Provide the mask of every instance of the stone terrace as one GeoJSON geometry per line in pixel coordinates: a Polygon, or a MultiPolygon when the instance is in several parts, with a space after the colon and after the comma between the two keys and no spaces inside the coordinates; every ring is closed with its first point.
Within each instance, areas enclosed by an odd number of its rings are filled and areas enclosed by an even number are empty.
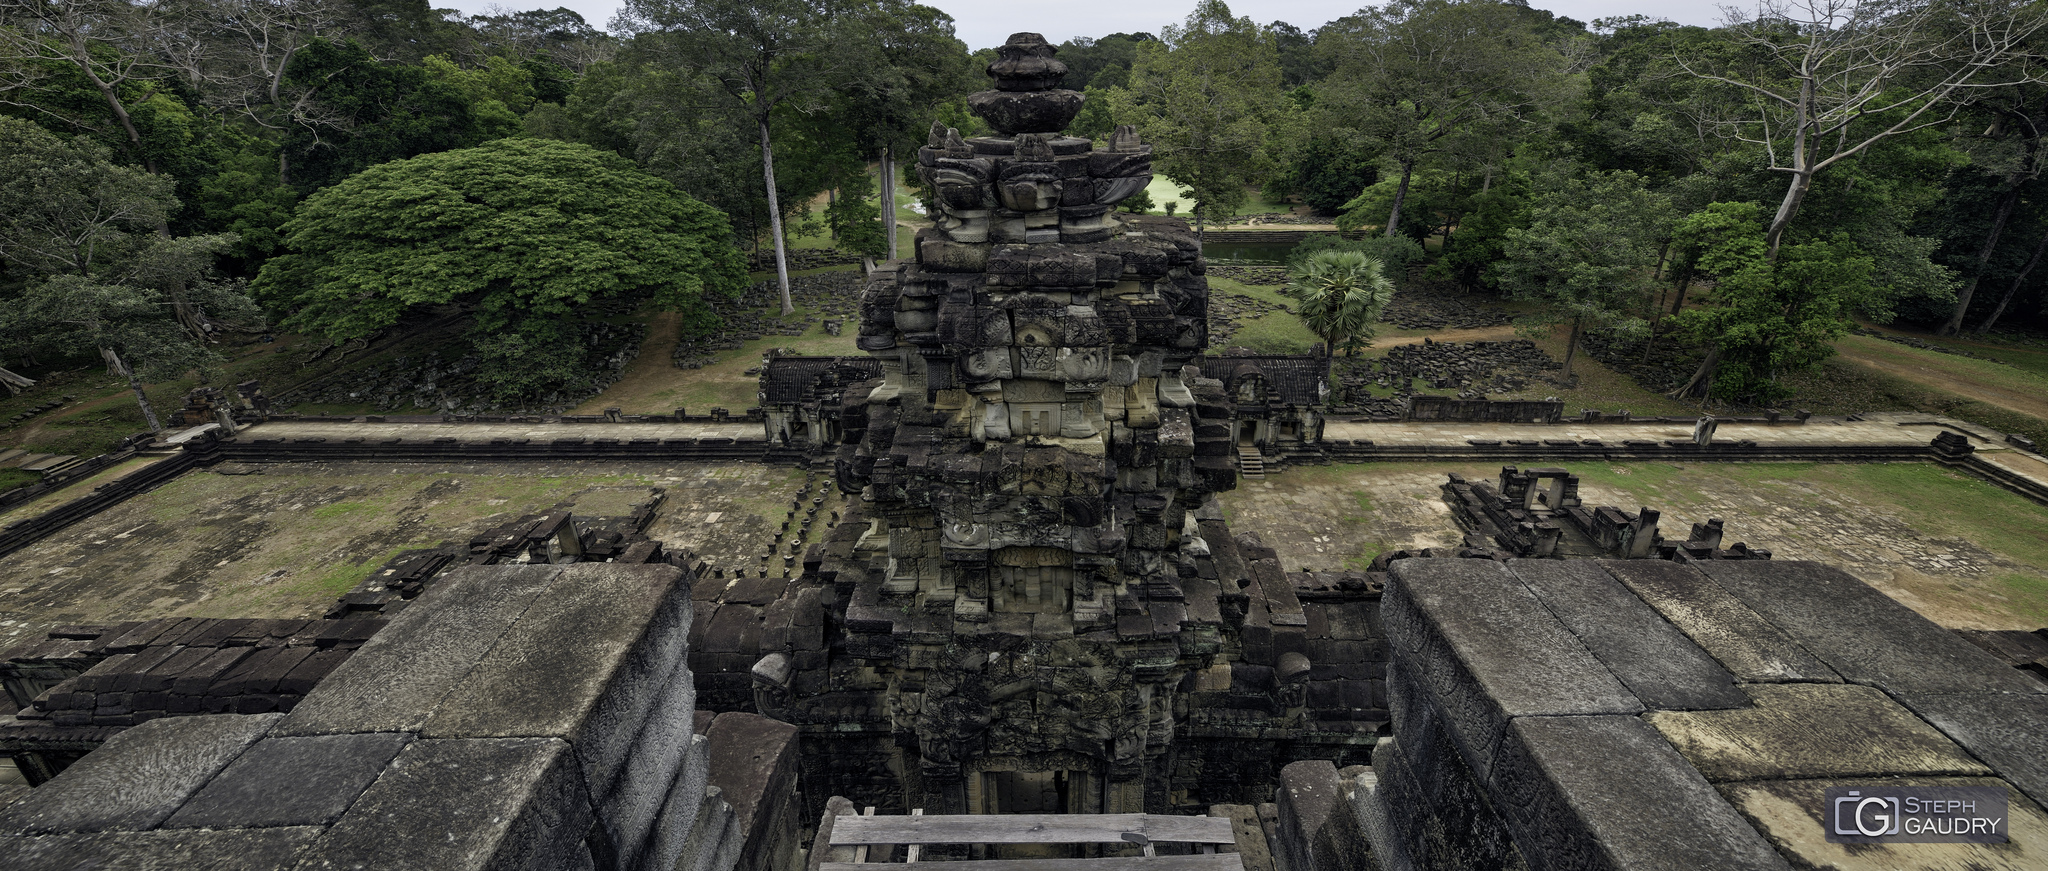
{"type": "Polygon", "coordinates": [[[1395,562],[1382,613],[1393,659],[1388,675],[1394,737],[1382,742],[1370,770],[1317,768],[1290,769],[1284,792],[1322,784],[1346,793],[1373,854],[1389,868],[1565,867],[1660,868],[2038,868],[2048,861],[2048,732],[2048,688],[1836,569],[1804,562],[1508,561],[1423,559],[1395,562]],[[1903,786],[1958,785],[2002,787],[2010,800],[2009,843],[1844,845],[1823,838],[1823,790],[1861,782],[1903,786]]]}

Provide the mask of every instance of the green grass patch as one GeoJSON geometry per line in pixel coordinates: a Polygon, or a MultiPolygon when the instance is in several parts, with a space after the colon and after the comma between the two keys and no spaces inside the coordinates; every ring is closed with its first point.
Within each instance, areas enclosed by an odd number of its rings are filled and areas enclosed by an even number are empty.
{"type": "Polygon", "coordinates": [[[420,546],[416,543],[390,548],[382,554],[364,562],[331,566],[317,574],[284,585],[283,591],[295,597],[338,597],[347,593],[361,583],[380,567],[402,552],[420,546]]]}
{"type": "Polygon", "coordinates": [[[6,492],[36,483],[41,480],[41,474],[34,472],[30,472],[15,468],[0,469],[0,493],[6,492]]]}
{"type": "Polygon", "coordinates": [[[311,515],[317,519],[328,519],[345,516],[362,512],[375,510],[374,506],[359,502],[339,502],[320,506],[312,510],[311,515]]]}
{"type": "Polygon", "coordinates": [[[2010,409],[1939,390],[1842,359],[1830,359],[1812,370],[1787,376],[1781,382],[1796,391],[1793,399],[1784,404],[1827,416],[1845,415],[1866,411],[1915,411],[1946,416],[1988,427],[1995,430],[2027,436],[2038,443],[2048,443],[2048,422],[2010,409]]]}

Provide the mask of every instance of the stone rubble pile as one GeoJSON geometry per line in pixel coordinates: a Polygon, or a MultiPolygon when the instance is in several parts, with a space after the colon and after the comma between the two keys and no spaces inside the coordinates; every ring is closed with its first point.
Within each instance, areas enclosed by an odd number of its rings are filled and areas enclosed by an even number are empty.
{"type": "Polygon", "coordinates": [[[1394,324],[1403,329],[1473,329],[1511,325],[1513,316],[1505,310],[1464,295],[1454,295],[1437,292],[1411,280],[1397,292],[1382,312],[1381,321],[1394,324]]]}
{"type": "Polygon", "coordinates": [[[1424,343],[1391,347],[1383,358],[1369,359],[1337,357],[1334,364],[1338,386],[1332,401],[1374,416],[1399,415],[1408,395],[1454,391],[1459,399],[1480,399],[1492,394],[1511,394],[1528,390],[1531,383],[1558,369],[1561,365],[1528,339],[1497,342],[1439,343],[1425,338],[1424,343]],[[1393,397],[1374,397],[1374,391],[1394,390],[1393,397]]]}
{"type": "Polygon", "coordinates": [[[1277,313],[1290,313],[1291,309],[1249,296],[1226,293],[1217,293],[1211,295],[1209,312],[1210,336],[1212,346],[1227,346],[1244,321],[1254,320],[1277,313]]]}
{"type": "Polygon", "coordinates": [[[388,361],[352,371],[313,390],[295,393],[289,400],[276,403],[281,411],[302,404],[373,405],[382,411],[426,410],[430,413],[471,414],[508,411],[558,413],[596,395],[617,381],[626,366],[637,356],[645,330],[640,324],[584,323],[580,331],[585,355],[583,364],[575,368],[577,380],[562,388],[520,403],[509,403],[492,395],[490,385],[479,380],[476,371],[481,359],[472,354],[450,360],[438,354],[400,355],[388,361]]]}
{"type": "Polygon", "coordinates": [[[707,335],[681,339],[671,354],[673,364],[682,369],[696,369],[716,362],[719,351],[739,350],[743,344],[769,335],[801,336],[820,318],[843,320],[856,318],[862,279],[858,271],[839,271],[791,277],[791,302],[810,312],[801,318],[784,320],[780,315],[779,285],[772,279],[753,284],[739,298],[706,297],[706,302],[721,324],[707,335]]]}
{"type": "Polygon", "coordinates": [[[1703,357],[1703,351],[1685,345],[1668,331],[1660,332],[1645,356],[1645,340],[1620,338],[1609,332],[1588,330],[1581,338],[1581,351],[1611,369],[1632,379],[1643,390],[1660,393],[1675,389],[1691,377],[1703,357]]]}

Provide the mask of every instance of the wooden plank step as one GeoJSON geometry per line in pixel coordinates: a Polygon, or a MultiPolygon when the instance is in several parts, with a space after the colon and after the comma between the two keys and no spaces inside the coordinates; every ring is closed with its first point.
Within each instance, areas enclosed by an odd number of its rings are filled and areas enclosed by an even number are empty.
{"type": "Polygon", "coordinates": [[[1122,843],[1124,833],[1143,834],[1152,842],[1235,843],[1231,822],[1228,818],[1142,814],[1000,814],[984,815],[845,817],[836,819],[830,840],[833,845],[858,844],[992,844],[1017,843],[1122,843]]]}
{"type": "MultiPolygon", "coordinates": [[[[925,871],[1244,871],[1240,853],[1219,853],[1203,855],[1140,857],[1116,857],[1089,859],[1035,859],[917,862],[916,867],[925,871]]],[[[874,863],[823,862],[819,866],[819,871],[870,871],[893,866],[874,863]]]]}
{"type": "Polygon", "coordinates": [[[7,449],[5,450],[0,450],[0,468],[10,468],[15,466],[17,460],[28,455],[26,451],[22,449],[7,449]]]}

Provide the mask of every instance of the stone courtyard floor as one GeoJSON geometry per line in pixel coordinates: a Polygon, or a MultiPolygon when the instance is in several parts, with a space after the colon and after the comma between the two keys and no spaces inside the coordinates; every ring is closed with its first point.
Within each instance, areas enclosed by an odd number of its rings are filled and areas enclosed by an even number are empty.
{"type": "MultiPolygon", "coordinates": [[[[1631,513],[1645,506],[1661,511],[1660,534],[1681,541],[1696,521],[1725,520],[1727,540],[1770,549],[1775,559],[1823,561],[1840,567],[1943,625],[1958,628],[2034,629],[2048,624],[2048,509],[1974,477],[1929,463],[1687,463],[1530,460],[1522,466],[1560,465],[1581,477],[1580,497],[1586,506],[1613,505],[1631,513]]],[[[1496,479],[1502,462],[1406,462],[1294,467],[1219,496],[1234,530],[1257,532],[1278,551],[1287,570],[1362,568],[1381,551],[1457,545],[1463,537],[1438,488],[1453,471],[1488,483],[1496,479]]]]}
{"type": "MultiPolygon", "coordinates": [[[[803,486],[806,473],[793,467],[749,464],[510,463],[452,467],[386,463],[312,463],[248,464],[231,462],[191,472],[0,560],[0,648],[62,624],[102,623],[170,616],[294,618],[316,616],[386,560],[404,550],[460,541],[525,514],[541,514],[563,504],[577,516],[623,516],[659,486],[668,496],[647,533],[670,547],[694,550],[718,566],[762,568],[789,504],[803,486]]],[[[823,508],[844,509],[835,494],[823,508]]]]}
{"type": "MultiPolygon", "coordinates": [[[[617,516],[661,486],[668,497],[647,533],[672,547],[692,550],[725,575],[782,572],[787,551],[774,541],[792,500],[826,494],[819,520],[847,507],[844,498],[799,468],[748,463],[513,462],[451,466],[379,462],[231,463],[195,471],[0,560],[0,646],[58,625],[181,616],[312,617],[399,551],[461,540],[515,518],[566,505],[579,516],[617,516]]],[[[1933,463],[1868,464],[1536,461],[1521,465],[1565,465],[1581,477],[1585,503],[1660,509],[1665,537],[1682,539],[1692,522],[1723,518],[1731,540],[1769,549],[1780,559],[1816,559],[1838,565],[1947,626],[2030,629],[2048,624],[2048,508],[1933,463]]],[[[1491,481],[1502,464],[1466,461],[1292,467],[1220,497],[1236,531],[1258,533],[1279,551],[1288,570],[1362,568],[1380,551],[1456,544],[1461,536],[1438,490],[1449,472],[1491,481]]],[[[759,424],[468,424],[273,422],[248,431],[246,438],[559,438],[760,438],[759,424]]],[[[1689,423],[1526,426],[1430,423],[1330,423],[1326,438],[1370,439],[1381,445],[1463,445],[1467,438],[1686,439],[1689,423]]],[[[1722,424],[1718,438],[1811,444],[1924,444],[1954,422],[1905,414],[1774,426],[1722,424]]],[[[1964,428],[1986,460],[2048,483],[2048,463],[1964,428]]],[[[98,479],[8,512],[11,521],[85,493],[98,479]]]]}

